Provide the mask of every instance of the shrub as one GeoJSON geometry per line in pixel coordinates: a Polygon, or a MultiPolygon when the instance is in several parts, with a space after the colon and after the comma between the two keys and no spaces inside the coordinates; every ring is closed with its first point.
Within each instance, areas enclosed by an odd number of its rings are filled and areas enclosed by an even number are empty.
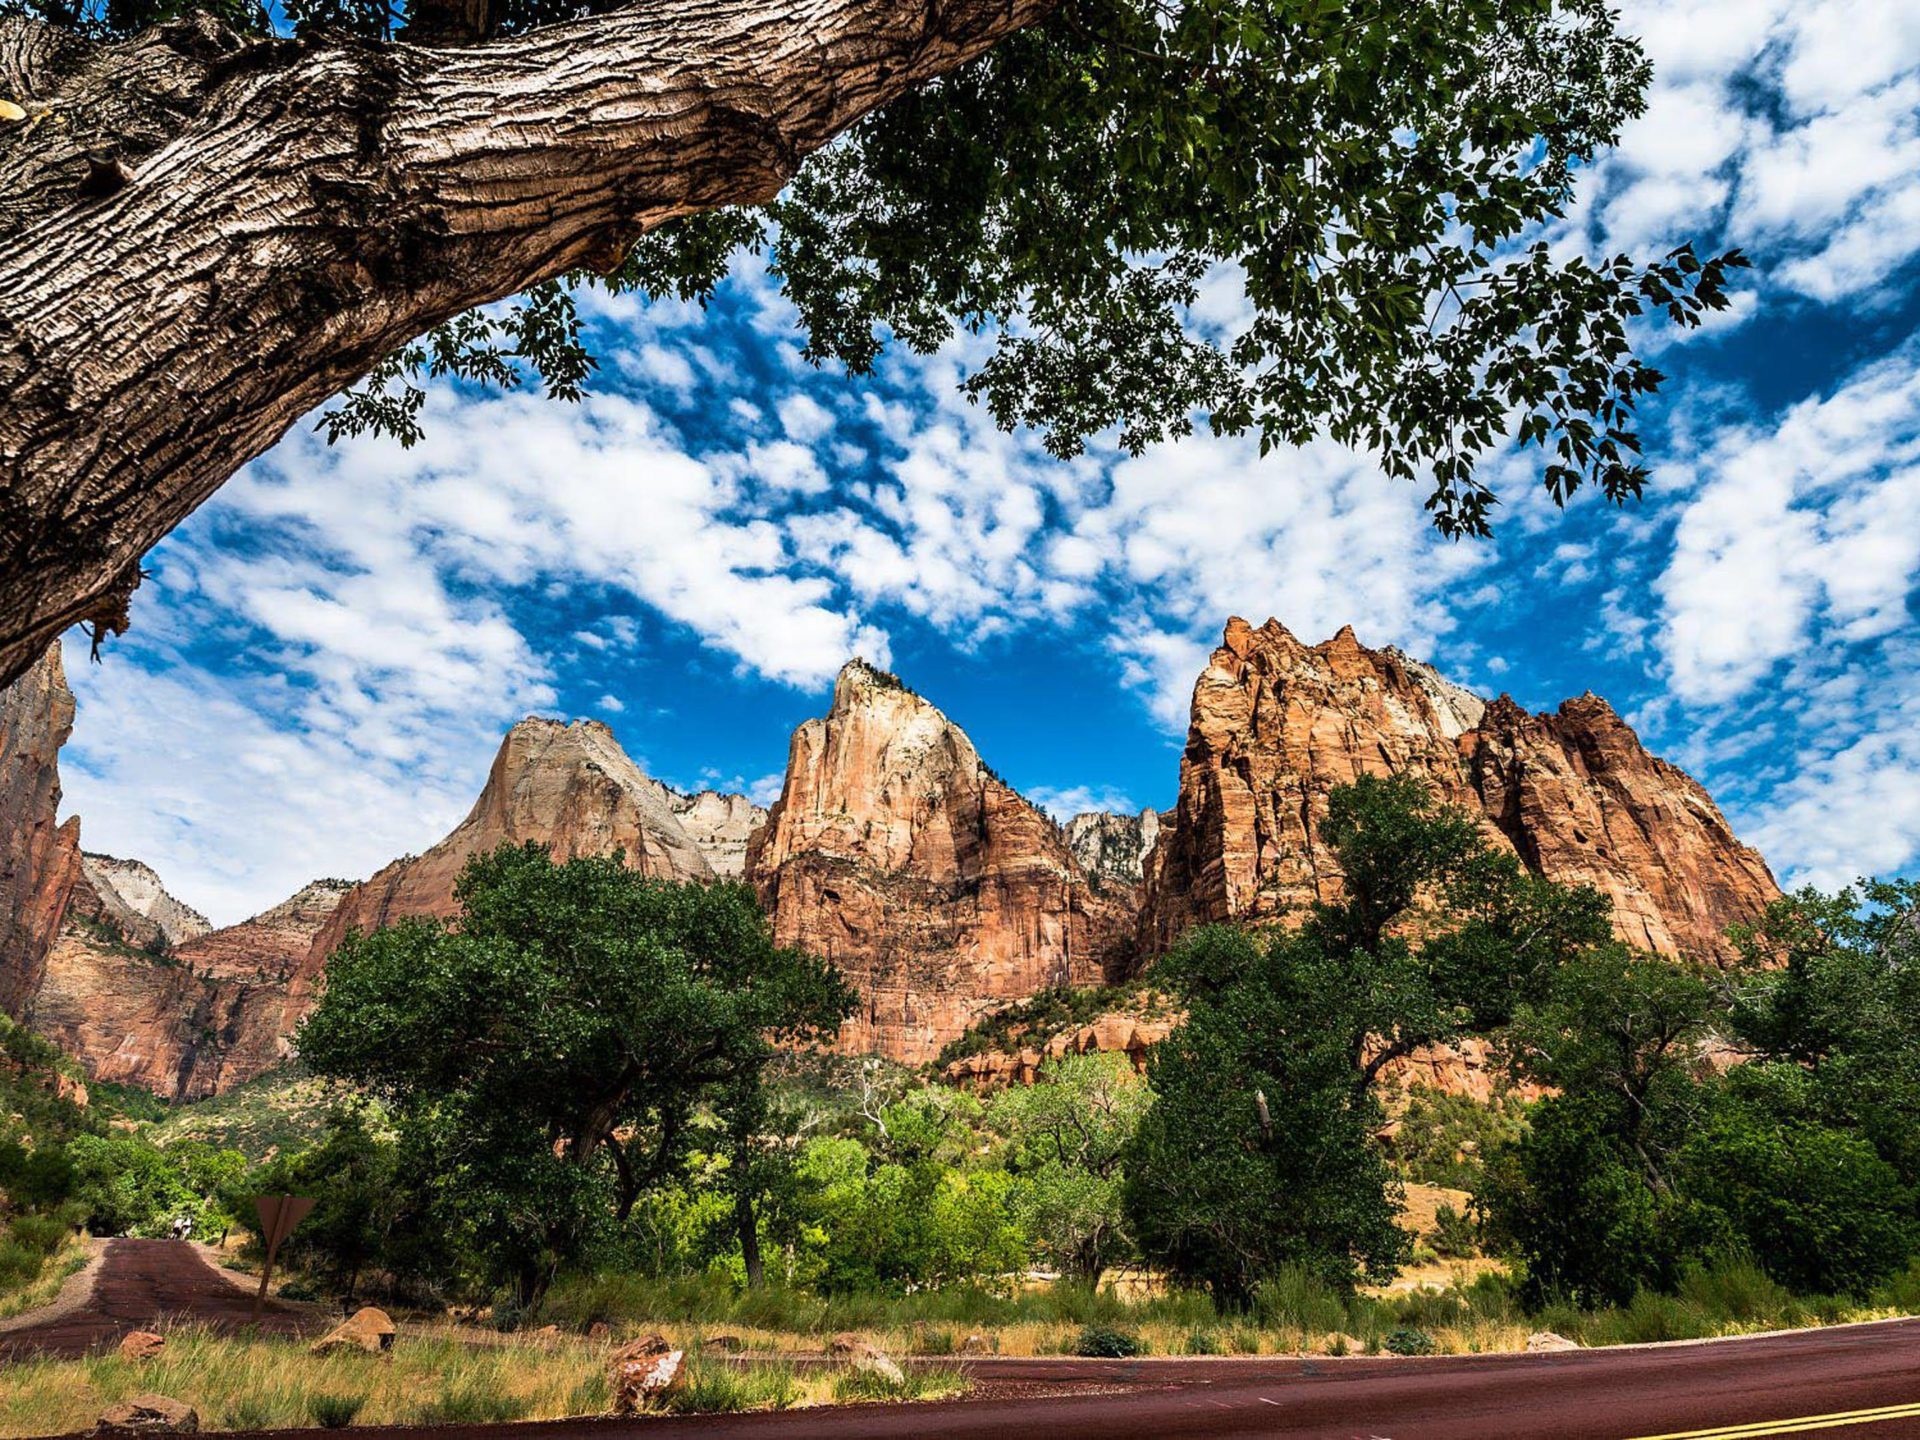
{"type": "Polygon", "coordinates": [[[1263,1323],[1273,1328],[1296,1328],[1309,1334],[1342,1329],[1349,1322],[1349,1307],[1346,1297],[1308,1269],[1294,1264],[1279,1268],[1275,1275],[1260,1286],[1255,1297],[1254,1310],[1263,1323]]]}
{"type": "Polygon", "coordinates": [[[315,1393],[308,1398],[307,1413],[314,1423],[322,1428],[335,1429],[350,1426],[368,1399],[365,1394],[335,1394],[315,1393]]]}
{"type": "Polygon", "coordinates": [[[1411,1356],[1432,1355],[1436,1347],[1432,1336],[1424,1330],[1408,1327],[1400,1327],[1393,1330],[1386,1339],[1385,1348],[1394,1355],[1411,1356]]]}
{"type": "Polygon", "coordinates": [[[1113,1359],[1130,1358],[1141,1354],[1142,1348],[1137,1338],[1128,1332],[1103,1325],[1089,1325],[1084,1327],[1076,1338],[1072,1353],[1080,1357],[1113,1359]]]}
{"type": "Polygon", "coordinates": [[[1436,1208],[1434,1226],[1428,1238],[1431,1247],[1439,1256],[1447,1258],[1467,1258],[1476,1253],[1478,1248],[1477,1227],[1471,1218],[1448,1204],[1441,1204],[1436,1208]]]}
{"type": "Polygon", "coordinates": [[[1217,1355],[1219,1351],[1218,1343],[1210,1332],[1200,1329],[1195,1329],[1188,1334],[1185,1340],[1185,1352],[1189,1355],[1217,1355]]]}

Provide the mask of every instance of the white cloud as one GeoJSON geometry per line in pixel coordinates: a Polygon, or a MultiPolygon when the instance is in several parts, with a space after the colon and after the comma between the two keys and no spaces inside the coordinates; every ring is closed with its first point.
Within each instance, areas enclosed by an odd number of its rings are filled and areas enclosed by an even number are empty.
{"type": "Polygon", "coordinates": [[[1920,535],[1910,521],[1920,510],[1920,367],[1909,353],[1871,367],[1832,396],[1795,405],[1771,431],[1739,426],[1721,438],[1698,464],[1702,482],[1680,515],[1671,558],[1657,584],[1663,615],[1660,645],[1678,694],[1692,700],[1725,701],[1749,689],[1820,633],[1835,644],[1872,639],[1907,624],[1906,597],[1920,566],[1920,535]]]}
{"type": "Polygon", "coordinates": [[[1024,793],[1027,799],[1058,822],[1064,823],[1083,813],[1096,812],[1136,815],[1141,808],[1128,795],[1110,786],[1085,784],[1063,787],[1037,786],[1028,788],[1024,793]]]}

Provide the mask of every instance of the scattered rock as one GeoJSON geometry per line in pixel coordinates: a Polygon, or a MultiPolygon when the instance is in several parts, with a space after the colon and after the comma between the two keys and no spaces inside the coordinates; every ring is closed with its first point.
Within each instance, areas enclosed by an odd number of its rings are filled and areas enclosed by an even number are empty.
{"type": "Polygon", "coordinates": [[[93,1434],[103,1437],[163,1433],[183,1434],[198,1433],[200,1417],[192,1407],[169,1397],[156,1394],[142,1394],[110,1407],[101,1416],[93,1434]]]}
{"type": "Polygon", "coordinates": [[[727,1333],[709,1335],[702,1341],[705,1348],[731,1355],[741,1353],[745,1348],[744,1341],[738,1336],[727,1333]]]}
{"type": "Polygon", "coordinates": [[[882,1350],[865,1337],[855,1332],[839,1332],[828,1341],[827,1354],[845,1360],[852,1370],[880,1375],[890,1383],[896,1385],[904,1384],[904,1376],[898,1365],[882,1350]]]}
{"type": "Polygon", "coordinates": [[[122,1358],[132,1361],[143,1361],[154,1358],[161,1353],[166,1344],[165,1337],[157,1333],[143,1330],[135,1330],[124,1337],[119,1348],[122,1358]]]}
{"type": "Polygon", "coordinates": [[[1536,1332],[1528,1336],[1526,1348],[1531,1353],[1569,1351],[1581,1348],[1577,1342],[1552,1332],[1536,1332]]]}
{"type": "Polygon", "coordinates": [[[652,1333],[633,1340],[615,1352],[609,1364],[618,1364],[628,1360],[661,1355],[673,1350],[674,1346],[664,1335],[652,1333]]]}
{"type": "Polygon", "coordinates": [[[686,1383],[683,1351],[670,1349],[660,1351],[635,1349],[660,1337],[654,1336],[620,1349],[610,1362],[609,1381],[615,1414],[633,1414],[648,1408],[686,1383]]]}
{"type": "Polygon", "coordinates": [[[594,1341],[603,1341],[610,1337],[611,1329],[605,1321],[595,1321],[590,1324],[586,1332],[587,1339],[594,1341]]]}
{"type": "Polygon", "coordinates": [[[958,1348],[961,1355],[984,1355],[992,1352],[992,1344],[985,1335],[976,1333],[967,1335],[958,1348]]]}
{"type": "Polygon", "coordinates": [[[850,1355],[850,1367],[853,1371],[877,1375],[893,1386],[903,1386],[906,1378],[900,1367],[892,1358],[876,1348],[870,1346],[864,1351],[850,1355]]]}
{"type": "Polygon", "coordinates": [[[395,1334],[395,1325],[386,1313],[376,1307],[363,1307],[310,1347],[314,1355],[325,1355],[341,1350],[357,1350],[367,1353],[381,1353],[391,1349],[395,1334]]]}

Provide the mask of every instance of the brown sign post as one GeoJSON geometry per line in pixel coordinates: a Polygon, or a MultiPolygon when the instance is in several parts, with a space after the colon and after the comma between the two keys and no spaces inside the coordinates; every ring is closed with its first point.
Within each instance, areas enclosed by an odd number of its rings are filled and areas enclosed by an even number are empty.
{"type": "Polygon", "coordinates": [[[312,1209],[315,1202],[310,1198],[283,1194],[258,1196],[254,1202],[260,1220],[265,1253],[262,1275],[253,1310],[253,1318],[257,1321],[261,1314],[278,1248],[296,1226],[312,1209]]]}

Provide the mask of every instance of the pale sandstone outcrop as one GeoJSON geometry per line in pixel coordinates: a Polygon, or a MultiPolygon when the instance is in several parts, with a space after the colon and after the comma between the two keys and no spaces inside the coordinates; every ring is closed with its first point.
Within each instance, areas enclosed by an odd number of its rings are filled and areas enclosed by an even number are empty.
{"type": "Polygon", "coordinates": [[[717,877],[736,880],[743,877],[747,844],[754,830],[766,822],[767,810],[739,794],[703,790],[689,795],[669,791],[669,804],[686,833],[705,858],[717,877]]]}
{"type": "Polygon", "coordinates": [[[97,905],[96,918],[115,927],[131,946],[145,949],[158,941],[171,948],[205,934],[214,929],[206,917],[169,894],[157,873],[143,862],[84,852],[81,867],[97,905]]]}
{"type": "Polygon", "coordinates": [[[1091,881],[1106,888],[1130,889],[1142,882],[1146,858],[1156,843],[1162,819],[1160,813],[1150,808],[1133,815],[1104,812],[1089,812],[1074,816],[1066,825],[1069,848],[1091,881]]]}
{"type": "Polygon", "coordinates": [[[860,992],[861,1008],[840,1030],[839,1048],[912,1062],[928,1060],[983,1012],[1052,986],[1097,983],[1124,963],[1132,905],[1091,885],[1057,826],[986,767],[969,738],[940,711],[890,676],[856,660],[840,671],[829,714],[801,725],[792,736],[785,788],[748,848],[747,868],[781,942],[803,946],[835,963],[860,992]]]}

